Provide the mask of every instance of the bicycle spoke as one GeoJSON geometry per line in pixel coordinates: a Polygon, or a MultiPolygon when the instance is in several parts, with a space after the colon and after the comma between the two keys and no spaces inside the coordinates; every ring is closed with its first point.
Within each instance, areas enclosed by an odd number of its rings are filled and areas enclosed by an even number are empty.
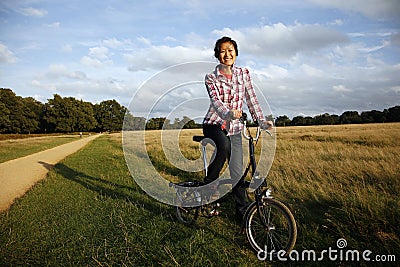
{"type": "Polygon", "coordinates": [[[257,252],[262,251],[267,253],[272,257],[281,250],[288,252],[293,248],[297,232],[294,219],[287,207],[278,201],[269,199],[268,201],[258,208],[256,202],[251,206],[250,211],[246,219],[246,233],[250,243],[257,252]]]}

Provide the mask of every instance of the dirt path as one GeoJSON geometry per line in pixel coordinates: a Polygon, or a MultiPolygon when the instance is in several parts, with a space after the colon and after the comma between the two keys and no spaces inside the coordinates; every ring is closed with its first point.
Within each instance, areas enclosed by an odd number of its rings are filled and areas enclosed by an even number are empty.
{"type": "Polygon", "coordinates": [[[45,178],[47,173],[51,167],[69,155],[74,153],[99,136],[100,135],[93,135],[79,140],[62,145],[40,152],[27,156],[5,162],[0,164],[0,212],[8,209],[15,199],[22,196],[36,183],[42,179],[45,178]]]}

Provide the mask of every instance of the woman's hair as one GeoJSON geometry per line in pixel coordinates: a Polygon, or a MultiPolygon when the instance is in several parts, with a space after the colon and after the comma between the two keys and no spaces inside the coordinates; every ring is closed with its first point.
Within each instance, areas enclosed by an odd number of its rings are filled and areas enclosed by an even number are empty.
{"type": "Polygon", "coordinates": [[[217,40],[215,46],[214,50],[214,54],[215,58],[219,59],[220,52],[220,48],[221,44],[228,42],[230,42],[234,47],[236,54],[237,57],[238,55],[238,47],[236,41],[235,41],[229,37],[226,37],[226,36],[217,40]]]}

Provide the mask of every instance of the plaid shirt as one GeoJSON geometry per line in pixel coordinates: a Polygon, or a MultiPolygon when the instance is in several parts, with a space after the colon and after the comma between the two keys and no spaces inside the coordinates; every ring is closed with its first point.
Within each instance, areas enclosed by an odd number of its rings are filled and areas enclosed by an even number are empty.
{"type": "Polygon", "coordinates": [[[224,121],[228,121],[227,127],[228,135],[234,135],[242,132],[243,126],[238,118],[230,121],[229,111],[233,109],[242,110],[244,99],[245,99],[253,120],[260,123],[266,121],[256,96],[255,91],[252,85],[251,78],[248,69],[234,66],[232,68],[232,79],[226,78],[220,71],[218,65],[213,72],[205,76],[205,83],[210,99],[210,107],[203,121],[203,124],[212,125],[223,125],[224,121]]]}

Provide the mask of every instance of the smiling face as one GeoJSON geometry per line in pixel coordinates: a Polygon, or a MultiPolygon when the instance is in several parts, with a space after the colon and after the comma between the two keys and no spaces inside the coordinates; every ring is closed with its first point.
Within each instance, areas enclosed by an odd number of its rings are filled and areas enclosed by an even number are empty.
{"type": "Polygon", "coordinates": [[[231,42],[225,42],[220,45],[220,49],[219,58],[220,63],[226,65],[230,67],[235,63],[236,57],[236,52],[234,46],[231,42]]]}

